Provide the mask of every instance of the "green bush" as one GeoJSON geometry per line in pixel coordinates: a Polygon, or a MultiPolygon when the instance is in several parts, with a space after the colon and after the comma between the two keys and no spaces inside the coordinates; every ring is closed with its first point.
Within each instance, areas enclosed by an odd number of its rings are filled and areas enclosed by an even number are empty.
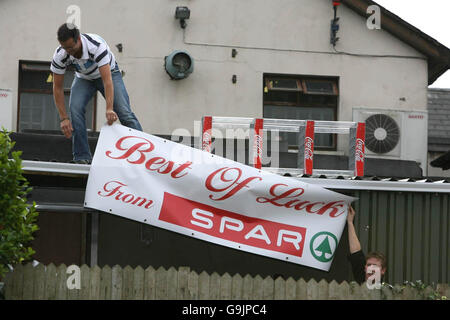
{"type": "Polygon", "coordinates": [[[0,133],[0,280],[9,270],[8,265],[15,265],[21,263],[30,259],[35,252],[29,247],[30,243],[33,239],[33,232],[39,229],[36,223],[38,213],[35,208],[35,202],[31,205],[27,203],[26,196],[31,190],[26,179],[22,174],[23,172],[21,164],[21,151],[17,151],[11,152],[15,143],[11,141],[9,134],[4,128],[0,133]]]}

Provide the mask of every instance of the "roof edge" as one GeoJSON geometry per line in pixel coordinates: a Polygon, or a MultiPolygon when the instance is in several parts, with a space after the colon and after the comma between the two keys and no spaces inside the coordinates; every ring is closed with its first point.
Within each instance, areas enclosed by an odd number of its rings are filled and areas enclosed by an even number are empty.
{"type": "Polygon", "coordinates": [[[423,54],[428,57],[428,86],[435,82],[438,78],[450,68],[450,49],[435,39],[428,35],[377,3],[371,0],[341,0],[345,5],[360,15],[366,18],[367,16],[367,8],[372,5],[377,5],[381,10],[381,21],[382,29],[388,32],[400,40],[406,43],[423,54]]]}

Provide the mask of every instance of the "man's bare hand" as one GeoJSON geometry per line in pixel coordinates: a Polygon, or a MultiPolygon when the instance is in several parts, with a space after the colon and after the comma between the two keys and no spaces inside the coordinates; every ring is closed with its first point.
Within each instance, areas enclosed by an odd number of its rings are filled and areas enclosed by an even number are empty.
{"type": "Polygon", "coordinates": [[[64,119],[66,120],[61,121],[60,126],[61,130],[67,139],[72,137],[72,133],[73,129],[71,123],[69,119],[64,119]]]}
{"type": "Polygon", "coordinates": [[[347,221],[349,223],[353,223],[354,218],[355,216],[355,212],[353,208],[351,207],[353,206],[349,206],[348,210],[347,221]]]}
{"type": "Polygon", "coordinates": [[[112,110],[107,110],[106,113],[106,117],[108,125],[112,125],[114,121],[116,121],[118,118],[116,113],[112,110]]]}

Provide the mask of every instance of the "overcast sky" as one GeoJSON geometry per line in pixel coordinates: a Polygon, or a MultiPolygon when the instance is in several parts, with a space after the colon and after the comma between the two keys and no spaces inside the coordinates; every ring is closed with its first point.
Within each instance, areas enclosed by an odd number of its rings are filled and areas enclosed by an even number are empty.
{"type": "MultiPolygon", "coordinates": [[[[450,0],[374,0],[375,2],[384,7],[406,21],[449,48],[450,48],[450,0]]],[[[450,71],[448,71],[437,79],[430,87],[439,88],[446,88],[450,89],[450,71]]]]}

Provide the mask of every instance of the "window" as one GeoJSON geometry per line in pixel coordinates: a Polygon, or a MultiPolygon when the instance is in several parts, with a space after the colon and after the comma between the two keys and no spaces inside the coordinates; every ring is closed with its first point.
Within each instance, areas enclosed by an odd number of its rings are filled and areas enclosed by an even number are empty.
{"type": "MultiPolygon", "coordinates": [[[[337,78],[308,77],[294,76],[265,75],[263,86],[263,118],[311,120],[336,121],[337,119],[338,89],[337,78]]],[[[315,148],[319,150],[336,150],[336,135],[320,133],[315,135],[315,148]]],[[[290,149],[294,149],[298,148],[298,139],[296,133],[280,133],[281,139],[287,141],[290,149]]]]}
{"type": "MultiPolygon", "coordinates": [[[[19,61],[19,82],[18,115],[18,132],[40,130],[38,131],[47,130],[60,132],[60,120],[58,112],[53,99],[53,92],[52,88],[53,82],[52,72],[50,70],[50,62],[41,62],[19,61]]],[[[74,68],[68,67],[64,76],[64,83],[65,103],[66,109],[69,113],[69,98],[71,85],[75,75],[74,68]]],[[[89,131],[94,130],[95,116],[96,95],[95,95],[88,104],[86,108],[86,125],[89,131]]]]}

